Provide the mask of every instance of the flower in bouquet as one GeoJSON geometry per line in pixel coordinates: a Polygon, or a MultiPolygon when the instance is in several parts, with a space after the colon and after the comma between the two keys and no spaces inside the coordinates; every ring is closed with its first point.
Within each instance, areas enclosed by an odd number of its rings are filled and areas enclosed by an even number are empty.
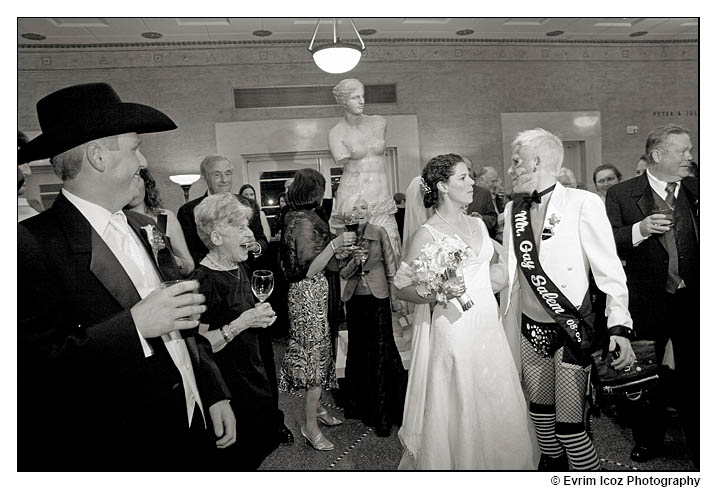
{"type": "MultiPolygon", "coordinates": [[[[417,294],[422,297],[428,297],[431,293],[436,293],[437,302],[445,303],[448,284],[459,282],[463,283],[463,279],[458,273],[462,263],[469,255],[469,248],[464,242],[457,238],[443,237],[435,242],[426,244],[422,249],[419,255],[411,264],[412,274],[412,281],[416,288],[417,294]]],[[[462,309],[466,311],[473,306],[473,302],[467,293],[463,293],[458,299],[462,309]]]]}

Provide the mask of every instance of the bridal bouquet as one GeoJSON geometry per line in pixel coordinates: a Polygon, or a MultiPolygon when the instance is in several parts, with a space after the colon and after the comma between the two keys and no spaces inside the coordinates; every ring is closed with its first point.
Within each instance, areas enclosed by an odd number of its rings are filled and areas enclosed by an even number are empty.
{"type": "MultiPolygon", "coordinates": [[[[411,274],[413,283],[419,296],[426,297],[435,292],[437,301],[441,303],[446,303],[446,293],[448,285],[463,285],[463,278],[457,272],[461,266],[461,262],[468,257],[469,251],[468,246],[458,238],[444,237],[432,243],[426,244],[422,249],[420,255],[411,263],[411,274]]],[[[468,294],[464,293],[457,299],[465,312],[474,305],[468,294]]]]}

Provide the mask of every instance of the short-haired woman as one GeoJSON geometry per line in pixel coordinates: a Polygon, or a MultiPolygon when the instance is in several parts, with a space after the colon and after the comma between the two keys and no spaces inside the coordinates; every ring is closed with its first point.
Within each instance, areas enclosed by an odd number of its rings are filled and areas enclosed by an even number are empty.
{"type": "Polygon", "coordinates": [[[605,204],[607,190],[614,185],[620,182],[622,178],[621,172],[612,164],[604,164],[597,166],[593,173],[593,180],[599,195],[605,204]]]}
{"type": "Polygon", "coordinates": [[[368,203],[359,193],[349,197],[343,201],[340,213],[346,223],[354,218],[358,219],[357,242],[360,246],[353,251],[353,259],[339,272],[346,281],[342,298],[346,305],[346,320],[349,339],[345,373],[348,390],[346,403],[345,416],[349,418],[360,418],[367,425],[375,428],[376,435],[383,438],[390,435],[392,425],[401,426],[407,378],[393,335],[391,306],[393,298],[391,287],[398,266],[387,231],[382,227],[368,223],[368,203]]]}
{"type": "Polygon", "coordinates": [[[321,205],[325,187],[325,178],[314,169],[300,169],[296,173],[288,194],[290,209],[285,217],[280,248],[281,261],[289,284],[288,302],[290,336],[281,369],[279,387],[283,390],[306,390],[304,400],[304,422],[300,428],[302,435],[316,450],[333,450],[334,446],[319,429],[318,420],[329,426],[339,425],[343,421],[331,415],[320,403],[322,388],[330,389],[337,387],[335,368],[327,316],[328,302],[328,283],[323,271],[327,268],[336,270],[342,265],[337,259],[344,259],[348,254],[348,247],[355,242],[355,234],[346,232],[336,238],[331,234],[328,224],[317,215],[316,210],[321,205]]]}
{"type": "Polygon", "coordinates": [[[217,364],[232,395],[232,405],[237,421],[237,441],[234,446],[218,451],[218,457],[226,458],[225,470],[255,469],[279,444],[276,426],[276,403],[272,394],[271,385],[260,351],[259,331],[275,322],[275,314],[268,302],[255,305],[245,264],[248,257],[247,246],[255,240],[247,225],[252,209],[238,201],[238,197],[228,193],[208,195],[194,210],[198,235],[209,251],[201,261],[192,277],[200,282],[200,293],[205,295],[207,309],[200,319],[201,324],[208,325],[208,330],[201,333],[211,341],[217,364]]]}

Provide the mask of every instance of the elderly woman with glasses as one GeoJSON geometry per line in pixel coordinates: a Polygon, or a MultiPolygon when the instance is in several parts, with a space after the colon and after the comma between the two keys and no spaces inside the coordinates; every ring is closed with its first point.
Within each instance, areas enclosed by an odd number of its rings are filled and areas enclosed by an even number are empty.
{"type": "Polygon", "coordinates": [[[217,364],[232,395],[231,403],[237,420],[237,442],[233,447],[218,451],[217,458],[226,458],[226,470],[255,469],[279,444],[276,428],[275,415],[277,409],[270,382],[260,349],[260,330],[274,323],[275,315],[269,303],[255,304],[245,263],[248,257],[247,246],[255,240],[247,225],[253,211],[228,192],[209,195],[194,210],[198,235],[209,251],[193,274],[193,278],[200,282],[200,292],[205,296],[207,309],[200,319],[202,333],[211,342],[217,364]]]}

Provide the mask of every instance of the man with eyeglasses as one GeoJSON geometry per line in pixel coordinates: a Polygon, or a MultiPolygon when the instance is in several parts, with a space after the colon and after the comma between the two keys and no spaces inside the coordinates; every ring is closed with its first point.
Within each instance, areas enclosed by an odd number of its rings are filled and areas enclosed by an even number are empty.
{"type": "MultiPolygon", "coordinates": [[[[699,191],[698,180],[690,175],[690,166],[692,146],[688,129],[676,124],[668,124],[651,131],[647,138],[645,156],[648,166],[644,174],[611,187],[606,194],[607,213],[612,226],[619,255],[625,260],[630,309],[637,337],[656,341],[657,359],[662,359],[667,338],[672,340],[679,391],[676,396],[680,404],[679,410],[689,449],[695,465],[699,468],[699,349],[700,329],[699,306],[699,224],[698,207],[699,191]]],[[[646,434],[639,428],[633,427],[636,443],[631,456],[635,461],[645,461],[657,455],[663,443],[662,423],[659,417],[646,434]]],[[[649,417],[639,417],[645,421],[649,417]]]]}

